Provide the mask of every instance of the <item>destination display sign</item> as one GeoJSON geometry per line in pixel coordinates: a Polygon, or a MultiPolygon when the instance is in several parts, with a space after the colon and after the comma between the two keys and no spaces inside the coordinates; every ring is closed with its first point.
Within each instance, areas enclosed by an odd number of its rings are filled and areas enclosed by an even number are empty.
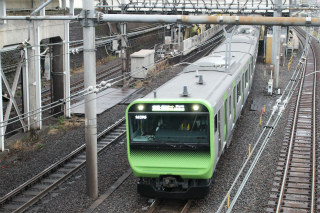
{"type": "Polygon", "coordinates": [[[174,105],[162,104],[160,105],[152,105],[152,111],[176,111],[180,112],[185,111],[185,106],[183,105],[174,105]]]}

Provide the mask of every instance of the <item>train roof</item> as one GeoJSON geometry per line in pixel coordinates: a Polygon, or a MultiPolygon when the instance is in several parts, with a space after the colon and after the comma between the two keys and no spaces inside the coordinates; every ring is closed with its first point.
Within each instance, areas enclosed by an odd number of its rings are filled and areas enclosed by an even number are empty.
{"type": "MultiPolygon", "coordinates": [[[[195,99],[204,99],[213,104],[217,101],[217,99],[224,95],[225,92],[232,87],[233,81],[239,78],[242,68],[246,66],[247,62],[254,53],[256,45],[259,37],[257,28],[253,27],[245,27],[250,31],[243,33],[239,30],[238,30],[237,34],[233,36],[231,44],[231,62],[230,71],[226,73],[225,66],[226,43],[224,43],[217,48],[209,55],[200,59],[184,68],[184,70],[174,78],[157,89],[157,98],[172,99],[190,98],[195,99]],[[188,92],[188,96],[183,96],[183,89],[186,85],[188,92]],[[204,84],[199,83],[200,77],[202,74],[204,84]]],[[[144,97],[147,98],[154,98],[153,92],[144,97]]]]}

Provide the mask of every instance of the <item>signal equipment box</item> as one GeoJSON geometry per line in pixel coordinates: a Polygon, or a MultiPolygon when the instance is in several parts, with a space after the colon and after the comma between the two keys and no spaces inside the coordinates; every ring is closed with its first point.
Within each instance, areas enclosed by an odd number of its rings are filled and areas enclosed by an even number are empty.
{"type": "Polygon", "coordinates": [[[141,50],[130,55],[131,61],[131,76],[134,78],[138,78],[142,79],[146,78],[147,75],[149,70],[154,67],[154,50],[144,49],[141,50]]]}

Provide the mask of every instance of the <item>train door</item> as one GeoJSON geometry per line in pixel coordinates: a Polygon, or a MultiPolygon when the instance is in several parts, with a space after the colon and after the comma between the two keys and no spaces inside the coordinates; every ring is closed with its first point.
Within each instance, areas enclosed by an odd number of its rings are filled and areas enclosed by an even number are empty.
{"type": "Polygon", "coordinates": [[[249,71],[248,69],[249,73],[248,75],[249,79],[249,90],[251,90],[251,86],[252,84],[251,80],[252,74],[252,69],[251,68],[252,64],[250,61],[249,66],[249,71]]]}
{"type": "Polygon", "coordinates": [[[234,86],[233,91],[233,126],[235,124],[236,114],[236,86],[234,86]]]}
{"type": "Polygon", "coordinates": [[[248,89],[249,83],[249,70],[247,69],[245,73],[245,81],[246,89],[248,89]]]}
{"type": "Polygon", "coordinates": [[[240,80],[237,85],[237,97],[236,101],[237,99],[236,110],[236,120],[240,114],[241,108],[241,104],[242,106],[241,101],[241,80],[240,80]]]}
{"type": "Polygon", "coordinates": [[[231,94],[228,99],[228,110],[229,108],[228,113],[228,119],[229,123],[228,121],[228,126],[230,127],[230,131],[232,131],[232,120],[233,122],[232,117],[232,101],[231,94]]]}
{"type": "Polygon", "coordinates": [[[224,141],[224,126],[222,124],[222,119],[223,113],[222,115],[222,110],[219,110],[218,115],[218,125],[219,129],[218,127],[219,135],[219,141],[220,145],[219,145],[221,150],[220,153],[221,155],[222,153],[224,146],[223,147],[224,141]]]}
{"type": "Polygon", "coordinates": [[[216,115],[215,114],[214,125],[214,129],[215,133],[218,137],[218,156],[222,155],[221,154],[222,148],[221,131],[221,124],[220,113],[220,109],[216,115]]]}
{"type": "Polygon", "coordinates": [[[228,99],[226,97],[224,104],[224,141],[227,141],[228,129],[228,111],[227,107],[228,109],[228,105],[227,103],[228,99]]]}
{"type": "Polygon", "coordinates": [[[241,83],[242,91],[242,98],[243,96],[242,101],[242,107],[243,107],[245,100],[245,82],[244,78],[245,76],[243,72],[242,77],[241,83]]]}

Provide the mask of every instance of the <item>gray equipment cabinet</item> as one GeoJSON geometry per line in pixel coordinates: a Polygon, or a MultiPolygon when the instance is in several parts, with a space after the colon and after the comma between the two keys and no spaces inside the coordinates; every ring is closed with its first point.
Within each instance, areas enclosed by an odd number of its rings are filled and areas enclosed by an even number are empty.
{"type": "Polygon", "coordinates": [[[144,49],[141,50],[130,55],[131,61],[131,76],[134,78],[138,78],[143,79],[147,77],[148,71],[149,70],[154,67],[154,50],[144,49]]]}

